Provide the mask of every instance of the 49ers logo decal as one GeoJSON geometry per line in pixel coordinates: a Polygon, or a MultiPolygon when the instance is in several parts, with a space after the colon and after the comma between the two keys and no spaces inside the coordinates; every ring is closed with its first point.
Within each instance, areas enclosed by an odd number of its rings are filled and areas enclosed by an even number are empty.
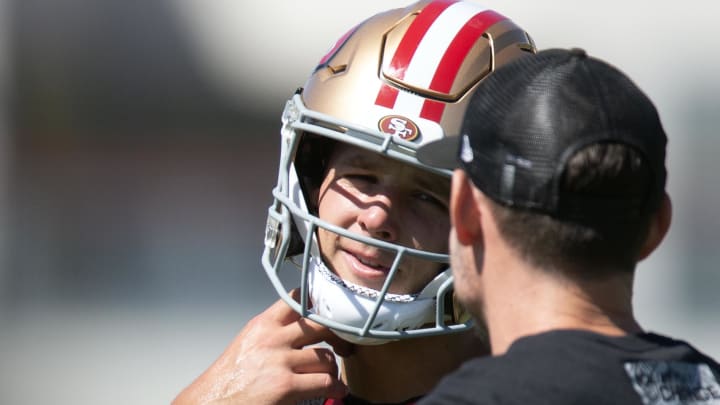
{"type": "Polygon", "coordinates": [[[398,115],[390,115],[382,118],[378,124],[380,131],[387,134],[395,135],[406,141],[411,141],[415,139],[419,136],[419,128],[412,120],[398,115]]]}

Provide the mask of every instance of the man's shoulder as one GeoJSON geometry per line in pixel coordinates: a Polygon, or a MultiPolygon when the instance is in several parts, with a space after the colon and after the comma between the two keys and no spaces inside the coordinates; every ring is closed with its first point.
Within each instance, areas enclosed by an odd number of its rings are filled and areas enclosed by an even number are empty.
{"type": "Polygon", "coordinates": [[[691,386],[689,376],[703,376],[704,388],[714,395],[716,389],[720,393],[717,374],[717,363],[698,352],[685,342],[653,334],[644,334],[622,337],[611,337],[580,331],[562,331],[523,338],[514,343],[504,355],[479,358],[467,362],[441,382],[423,404],[475,403],[538,404],[550,404],[562,402],[608,404],[620,403],[631,404],[642,403],[639,398],[673,388],[691,386]],[[665,387],[661,383],[670,377],[674,378],[672,387],[665,387]]]}
{"type": "MultiPolygon", "coordinates": [[[[457,370],[444,378],[435,388],[428,398],[432,400],[432,404],[457,403],[491,403],[498,393],[504,393],[511,392],[524,386],[522,381],[526,381],[536,372],[527,367],[534,363],[520,357],[508,356],[492,357],[488,356],[473,359],[466,362],[457,370]]],[[[426,400],[419,403],[425,404],[426,400]]]]}
{"type": "Polygon", "coordinates": [[[518,390],[527,391],[528,387],[522,382],[526,378],[515,372],[520,370],[527,371],[522,361],[518,363],[505,358],[501,359],[496,357],[483,357],[468,361],[454,372],[446,376],[418,405],[473,404],[485,404],[498,403],[499,399],[508,404],[533,402],[524,402],[520,399],[528,396],[524,393],[518,392],[518,390]]]}

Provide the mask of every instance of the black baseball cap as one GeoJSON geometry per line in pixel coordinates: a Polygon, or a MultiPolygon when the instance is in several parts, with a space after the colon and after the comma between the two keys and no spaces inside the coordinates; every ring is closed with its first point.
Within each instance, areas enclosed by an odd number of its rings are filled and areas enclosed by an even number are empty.
{"type": "Polygon", "coordinates": [[[486,78],[474,94],[465,115],[460,136],[448,137],[421,147],[416,156],[424,164],[446,169],[463,168],[472,181],[484,194],[502,205],[533,210],[556,217],[580,220],[587,218],[631,218],[644,210],[656,208],[664,192],[666,179],[665,150],[667,139],[655,107],[651,101],[625,74],[604,61],[588,56],[583,49],[550,49],[520,58],[500,68],[486,78]],[[561,181],[569,160],[577,151],[596,143],[620,143],[634,148],[650,170],[653,183],[640,195],[596,196],[574,195],[561,189],[561,181]]]}

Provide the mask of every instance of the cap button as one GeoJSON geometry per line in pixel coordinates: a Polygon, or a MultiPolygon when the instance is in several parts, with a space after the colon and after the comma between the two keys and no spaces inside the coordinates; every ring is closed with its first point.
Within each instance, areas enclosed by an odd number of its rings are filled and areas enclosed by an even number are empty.
{"type": "Polygon", "coordinates": [[[585,50],[581,48],[573,48],[569,50],[571,57],[584,58],[588,57],[587,56],[587,54],[585,50]]]}

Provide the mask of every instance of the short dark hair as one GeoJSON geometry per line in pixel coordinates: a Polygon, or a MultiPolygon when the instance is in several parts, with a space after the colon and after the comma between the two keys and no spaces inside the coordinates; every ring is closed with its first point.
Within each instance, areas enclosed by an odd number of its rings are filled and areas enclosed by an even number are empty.
{"type": "Polygon", "coordinates": [[[622,198],[635,198],[639,195],[646,195],[646,210],[631,218],[609,219],[604,217],[586,218],[582,221],[558,218],[542,212],[502,205],[491,201],[492,210],[502,236],[529,263],[549,271],[560,270],[584,277],[601,277],[609,272],[633,272],[643,244],[647,236],[650,220],[657,210],[662,197],[652,193],[653,174],[640,153],[629,145],[609,142],[593,144],[582,149],[570,158],[561,182],[562,191],[599,201],[622,198]]]}

